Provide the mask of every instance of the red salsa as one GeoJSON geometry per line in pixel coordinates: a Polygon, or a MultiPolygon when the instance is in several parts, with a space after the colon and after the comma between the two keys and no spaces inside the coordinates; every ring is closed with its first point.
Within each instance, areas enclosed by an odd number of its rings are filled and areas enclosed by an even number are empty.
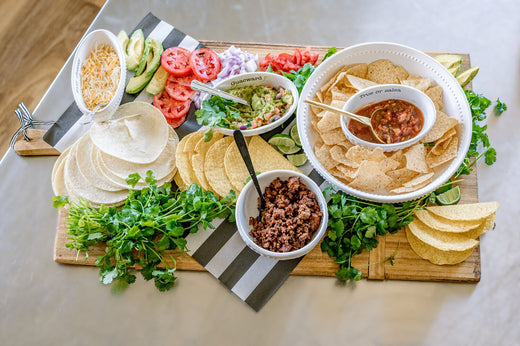
{"type": "MultiPolygon", "coordinates": [[[[391,99],[372,104],[358,110],[354,113],[371,118],[371,122],[374,129],[377,134],[387,144],[403,142],[416,136],[422,129],[424,122],[423,114],[416,106],[406,101],[397,99],[391,99]]],[[[357,121],[350,120],[348,127],[349,131],[357,137],[368,142],[379,143],[372,133],[369,127],[357,121]]]]}

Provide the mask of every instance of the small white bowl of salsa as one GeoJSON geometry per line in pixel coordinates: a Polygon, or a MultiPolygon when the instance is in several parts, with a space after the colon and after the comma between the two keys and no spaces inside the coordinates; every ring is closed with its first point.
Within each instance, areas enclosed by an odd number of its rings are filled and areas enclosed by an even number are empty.
{"type": "Polygon", "coordinates": [[[397,84],[383,84],[363,89],[351,97],[345,104],[343,110],[371,118],[372,125],[376,133],[385,143],[379,142],[370,131],[369,127],[349,118],[343,117],[341,123],[344,134],[354,144],[372,148],[379,147],[386,151],[394,151],[408,147],[416,143],[429,132],[435,123],[436,115],[436,109],[432,100],[425,94],[419,90],[408,86],[397,84]]]}

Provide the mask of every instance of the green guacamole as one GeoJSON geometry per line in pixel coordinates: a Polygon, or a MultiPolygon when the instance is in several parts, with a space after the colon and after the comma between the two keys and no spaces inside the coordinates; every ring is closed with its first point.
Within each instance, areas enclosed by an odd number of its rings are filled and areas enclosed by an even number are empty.
{"type": "Polygon", "coordinates": [[[273,122],[284,116],[291,107],[294,101],[293,97],[290,91],[283,88],[276,88],[269,86],[248,86],[227,90],[227,92],[235,96],[242,98],[250,103],[251,108],[245,105],[234,103],[233,106],[240,112],[240,116],[232,121],[230,128],[243,130],[248,129],[253,129],[273,122]]]}

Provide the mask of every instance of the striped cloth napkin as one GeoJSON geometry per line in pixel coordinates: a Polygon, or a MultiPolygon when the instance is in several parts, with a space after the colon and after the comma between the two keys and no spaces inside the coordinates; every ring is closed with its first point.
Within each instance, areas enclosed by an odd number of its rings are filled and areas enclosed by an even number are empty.
{"type": "MultiPolygon", "coordinates": [[[[235,224],[223,219],[216,219],[212,223],[216,228],[204,230],[200,227],[199,232],[187,236],[187,247],[191,256],[255,311],[259,311],[286,279],[301,259],[279,261],[262,256],[253,251],[242,241],[235,224]]],[[[71,98],[71,104],[45,135],[44,140],[62,152],[84,134],[90,127],[87,120],[71,98]]],[[[164,47],[179,46],[191,51],[204,46],[195,39],[149,13],[139,23],[135,29],[142,29],[145,37],[151,37],[162,42],[164,47]]],[[[194,114],[193,104],[186,121],[176,131],[180,138],[200,129],[194,114]]],[[[153,97],[144,91],[136,95],[124,94],[122,103],[137,101],[152,102],[153,97]]],[[[327,186],[322,177],[307,164],[300,169],[324,188],[327,186]]],[[[268,139],[281,129],[276,129],[263,135],[264,139],[268,139]]],[[[130,70],[127,74],[127,82],[134,75],[130,70]]],[[[295,123],[294,116],[289,122],[295,123]]],[[[291,125],[285,128],[290,129],[291,125]]]]}

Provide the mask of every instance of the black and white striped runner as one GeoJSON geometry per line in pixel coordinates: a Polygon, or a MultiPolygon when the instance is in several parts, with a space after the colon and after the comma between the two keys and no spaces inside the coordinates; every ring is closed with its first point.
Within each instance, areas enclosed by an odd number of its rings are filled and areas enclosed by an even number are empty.
{"type": "MultiPolygon", "coordinates": [[[[259,255],[252,250],[242,241],[235,224],[221,219],[217,219],[212,222],[216,229],[204,230],[200,227],[199,232],[187,235],[187,245],[190,255],[255,311],[259,311],[286,279],[301,259],[278,261],[259,255]]],[[[45,141],[60,151],[64,150],[72,144],[87,131],[90,126],[72,99],[71,104],[58,120],[48,131],[44,137],[45,141]]],[[[149,12],[134,29],[142,29],[145,37],[151,37],[161,41],[164,47],[178,46],[191,50],[204,47],[201,43],[153,15],[149,12]]],[[[195,118],[193,105],[184,124],[175,130],[180,138],[201,128],[195,118]]],[[[136,95],[123,94],[122,104],[137,100],[151,103],[153,97],[144,91],[136,95]]],[[[322,177],[307,164],[300,169],[307,174],[323,188],[327,186],[322,177]]],[[[275,133],[288,130],[290,126],[281,129],[277,129],[263,135],[264,139],[268,139],[275,133]]],[[[130,72],[127,75],[127,82],[134,74],[130,72]]],[[[294,117],[287,123],[294,123],[294,117]]]]}

